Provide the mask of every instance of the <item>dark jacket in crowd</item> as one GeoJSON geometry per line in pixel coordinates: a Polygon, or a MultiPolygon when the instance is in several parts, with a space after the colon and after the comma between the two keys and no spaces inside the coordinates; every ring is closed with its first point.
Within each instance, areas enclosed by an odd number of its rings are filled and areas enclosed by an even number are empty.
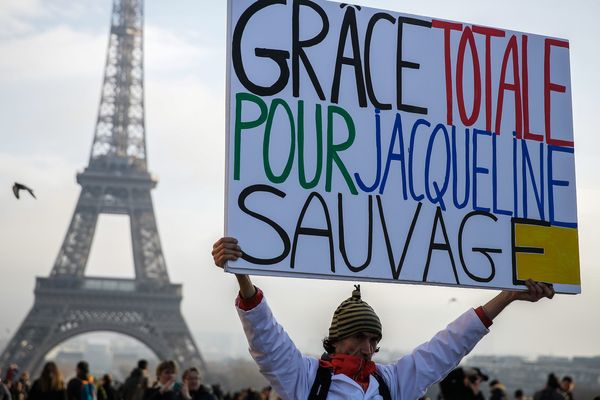
{"type": "Polygon", "coordinates": [[[539,391],[534,394],[534,400],[565,400],[565,396],[557,389],[556,388],[548,387],[543,390],[539,391]]]}
{"type": "Polygon", "coordinates": [[[9,390],[6,385],[2,382],[0,380],[0,400],[12,400],[12,397],[9,390]]]}
{"type": "Polygon", "coordinates": [[[41,383],[39,380],[35,380],[29,392],[28,399],[26,400],[67,400],[67,394],[65,389],[58,390],[54,390],[47,392],[42,391],[41,383]]]}
{"type": "Polygon", "coordinates": [[[144,394],[143,400],[179,400],[179,391],[168,390],[161,394],[159,387],[153,387],[147,389],[144,394]]]}
{"type": "Polygon", "coordinates": [[[124,383],[121,389],[121,395],[124,400],[143,400],[145,392],[148,388],[149,384],[148,379],[144,374],[143,370],[139,368],[135,368],[127,378],[124,383]]]}
{"type": "Polygon", "coordinates": [[[495,388],[491,390],[491,395],[490,400],[508,400],[508,397],[506,393],[503,389],[499,388],[495,388]]]}
{"type": "MultiPolygon", "coordinates": [[[[217,399],[205,386],[201,385],[199,389],[195,391],[190,391],[190,395],[192,398],[192,400],[217,400],[217,399]]],[[[180,394],[178,398],[180,400],[186,400],[180,392],[180,394]]]]}
{"type": "Polygon", "coordinates": [[[100,400],[120,400],[120,397],[118,395],[116,390],[112,387],[110,383],[109,384],[103,383],[105,384],[100,385],[97,390],[97,399],[100,400]]]}
{"type": "Polygon", "coordinates": [[[67,390],[67,396],[68,400],[81,400],[81,396],[83,383],[83,380],[77,377],[73,378],[68,382],[66,392],[67,390]]]}
{"type": "Polygon", "coordinates": [[[483,400],[485,399],[481,391],[476,394],[472,391],[472,389],[464,384],[465,374],[463,368],[459,367],[449,373],[439,384],[441,394],[444,400],[483,400]]]}
{"type": "MultiPolygon", "coordinates": [[[[68,382],[66,392],[67,390],[67,400],[81,400],[82,398],[83,388],[84,384],[90,383],[86,380],[85,381],[80,377],[74,377],[68,382]]],[[[92,383],[91,387],[95,394],[95,387],[92,383]]]]}

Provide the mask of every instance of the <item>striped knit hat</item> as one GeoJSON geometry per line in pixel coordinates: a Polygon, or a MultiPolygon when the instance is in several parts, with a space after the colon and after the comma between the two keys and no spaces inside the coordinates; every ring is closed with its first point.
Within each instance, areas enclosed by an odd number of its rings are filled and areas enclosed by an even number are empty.
{"type": "Polygon", "coordinates": [[[334,312],[329,330],[329,335],[328,339],[333,342],[344,339],[360,332],[367,332],[377,334],[381,340],[382,334],[382,326],[378,316],[372,308],[365,302],[361,300],[360,285],[355,285],[355,290],[353,290],[351,297],[343,301],[334,312]]]}

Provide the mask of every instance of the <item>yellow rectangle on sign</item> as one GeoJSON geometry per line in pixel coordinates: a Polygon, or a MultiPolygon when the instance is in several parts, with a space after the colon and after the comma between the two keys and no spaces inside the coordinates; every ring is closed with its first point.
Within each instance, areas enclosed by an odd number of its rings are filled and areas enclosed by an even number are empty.
{"type": "Polygon", "coordinates": [[[531,279],[542,282],[580,285],[579,251],[578,246],[578,232],[577,228],[571,228],[515,223],[515,255],[517,278],[521,280],[531,279]]]}

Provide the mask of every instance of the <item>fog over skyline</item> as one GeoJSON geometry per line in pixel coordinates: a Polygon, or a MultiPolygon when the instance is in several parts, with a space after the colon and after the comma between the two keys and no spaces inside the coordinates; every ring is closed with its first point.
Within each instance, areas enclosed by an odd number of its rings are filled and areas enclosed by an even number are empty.
{"type": "MultiPolygon", "coordinates": [[[[50,274],[81,190],[74,177],[87,166],[94,131],[104,69],[112,2],[107,0],[1,0],[0,5],[0,311],[0,338],[12,336],[32,306],[35,277],[50,274]],[[38,200],[25,196],[17,202],[10,189],[15,180],[33,187],[38,200]]],[[[160,180],[152,194],[160,236],[171,281],[185,285],[182,311],[191,331],[217,335],[233,334],[245,341],[233,304],[237,288],[235,279],[212,265],[211,245],[223,232],[226,30],[226,0],[145,0],[145,113],[149,171],[160,180]]],[[[596,119],[600,111],[600,54],[598,50],[600,2],[589,0],[571,2],[534,0],[526,2],[511,0],[500,2],[465,0],[425,1],[359,0],[359,5],[569,39],[570,50],[582,290],[582,295],[560,295],[539,304],[514,304],[492,325],[491,333],[479,344],[473,354],[497,354],[579,356],[600,356],[600,319],[596,317],[600,299],[600,279],[598,238],[600,223],[600,178],[597,150],[600,146],[596,119]]],[[[381,346],[388,350],[409,350],[430,337],[467,308],[485,303],[497,291],[381,283],[362,283],[363,298],[371,304],[382,320],[384,331],[381,346]]],[[[276,316],[302,350],[318,354],[335,306],[350,295],[352,283],[299,279],[255,277],[254,282],[263,289],[276,316]]],[[[87,275],[133,277],[129,227],[127,217],[101,215],[87,269],[87,275]]]]}

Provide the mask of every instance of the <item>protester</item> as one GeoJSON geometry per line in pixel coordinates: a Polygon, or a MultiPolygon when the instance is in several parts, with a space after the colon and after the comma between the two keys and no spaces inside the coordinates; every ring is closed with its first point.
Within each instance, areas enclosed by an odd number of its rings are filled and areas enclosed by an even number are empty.
{"type": "Polygon", "coordinates": [[[218,400],[213,395],[208,388],[201,384],[201,379],[200,374],[197,368],[191,367],[184,371],[182,378],[182,386],[180,394],[180,398],[183,400],[218,400]]]}
{"type": "Polygon", "coordinates": [[[174,360],[162,361],[157,367],[156,374],[156,381],[151,388],[148,388],[145,392],[143,399],[146,400],[176,400],[178,399],[181,386],[176,382],[177,366],[174,360]]]}
{"type": "Polygon", "coordinates": [[[145,392],[149,388],[148,369],[148,362],[144,359],[140,359],[137,364],[137,367],[133,369],[125,381],[121,389],[121,395],[124,400],[142,400],[145,392]]]}
{"type": "MultiPolygon", "coordinates": [[[[262,291],[253,285],[249,276],[238,274],[237,278],[240,290],[236,304],[250,347],[251,354],[265,377],[284,399],[315,399],[318,392],[321,398],[350,398],[358,396],[370,399],[379,396],[392,399],[414,399],[424,395],[428,387],[442,378],[460,362],[488,331],[493,319],[507,306],[516,300],[537,301],[544,297],[552,298],[555,292],[551,286],[529,280],[526,283],[528,290],[523,292],[503,291],[483,306],[466,312],[444,330],[435,335],[433,339],[391,365],[374,364],[371,359],[382,336],[382,327],[378,316],[366,302],[362,301],[359,287],[335,311],[329,331],[329,335],[323,342],[328,355],[320,361],[314,358],[303,356],[280,325],[274,319],[262,291]]],[[[214,245],[212,254],[216,265],[222,268],[227,261],[234,261],[243,255],[236,238],[220,238],[214,245]]]]}
{"type": "Polygon", "coordinates": [[[508,395],[506,392],[506,388],[499,380],[495,379],[489,382],[489,384],[491,393],[490,400],[508,400],[508,395]]]}
{"type": "Polygon", "coordinates": [[[575,384],[574,379],[570,376],[564,376],[561,380],[560,386],[563,394],[567,400],[574,400],[573,391],[575,384]]]}
{"type": "Polygon", "coordinates": [[[50,361],[44,365],[40,377],[34,381],[29,392],[28,400],[67,400],[67,395],[62,374],[55,363],[50,361]]]}
{"type": "Polygon", "coordinates": [[[548,379],[545,388],[535,393],[533,399],[536,400],[565,400],[565,396],[563,394],[560,390],[560,385],[557,377],[552,373],[548,375],[548,379]]]}
{"type": "Polygon", "coordinates": [[[96,389],[93,382],[93,378],[89,373],[89,364],[85,361],[80,361],[76,366],[76,376],[69,381],[67,385],[67,394],[68,400],[92,400],[96,399],[96,389]]]}

